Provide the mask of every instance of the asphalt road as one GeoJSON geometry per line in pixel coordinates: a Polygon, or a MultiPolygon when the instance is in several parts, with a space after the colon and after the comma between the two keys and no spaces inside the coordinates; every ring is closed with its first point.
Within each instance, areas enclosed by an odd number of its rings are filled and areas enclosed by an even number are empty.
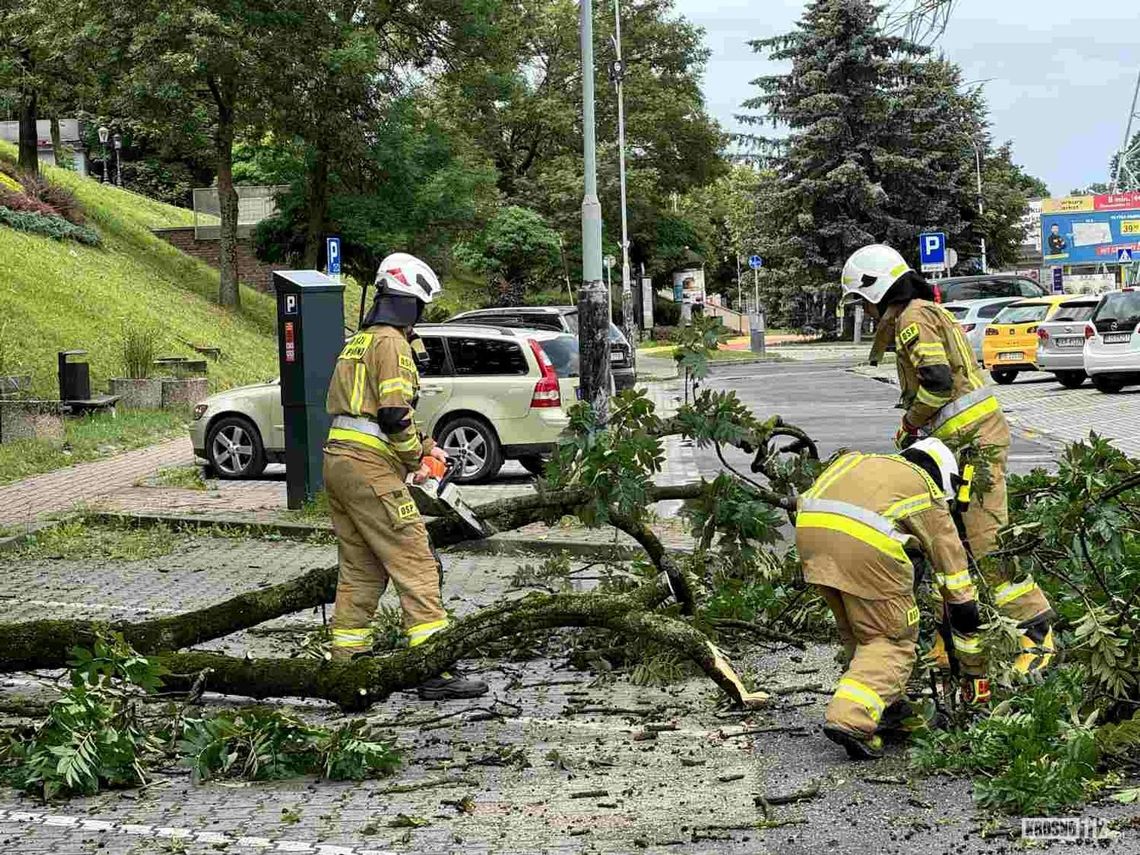
{"type": "MultiPolygon", "coordinates": [[[[788,423],[802,428],[816,441],[823,459],[843,447],[874,453],[895,453],[893,438],[901,417],[901,411],[895,408],[898,398],[898,387],[847,370],[855,363],[851,359],[811,362],[784,362],[715,366],[710,373],[706,386],[718,390],[732,390],[761,419],[777,413],[788,423]]],[[[1047,466],[1054,460],[1055,448],[1039,440],[1030,440],[1015,429],[1010,458],[1012,472],[1023,472],[1039,466],[1047,466]]],[[[713,450],[693,449],[701,474],[714,475],[722,469],[713,450]]],[[[738,451],[730,461],[746,467],[750,460],[738,451]]]]}

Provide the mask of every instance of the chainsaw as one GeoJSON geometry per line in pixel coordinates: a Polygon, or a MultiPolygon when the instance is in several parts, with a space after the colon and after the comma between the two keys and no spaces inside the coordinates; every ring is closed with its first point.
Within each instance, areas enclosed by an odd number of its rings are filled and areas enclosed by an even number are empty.
{"type": "Polygon", "coordinates": [[[409,490],[422,515],[448,519],[459,523],[472,540],[487,537],[485,528],[478,517],[460,495],[459,488],[451,481],[464,470],[468,452],[464,449],[449,457],[446,462],[430,457],[425,457],[424,462],[432,471],[428,478],[420,484],[408,484],[409,490]]]}

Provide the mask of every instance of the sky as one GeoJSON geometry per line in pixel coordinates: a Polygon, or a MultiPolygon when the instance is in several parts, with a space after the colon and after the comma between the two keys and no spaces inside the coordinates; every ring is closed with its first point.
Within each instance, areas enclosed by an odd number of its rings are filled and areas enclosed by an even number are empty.
{"type": "MultiPolygon", "coordinates": [[[[965,81],[984,81],[995,142],[1013,141],[1015,160],[1031,173],[1044,180],[1055,197],[1097,181],[1107,182],[1108,162],[1122,142],[1140,63],[1140,2],[1126,0],[960,0],[946,31],[935,47],[963,68],[965,81]]],[[[733,117],[742,101],[757,93],[750,80],[783,70],[752,51],[746,42],[790,31],[805,6],[804,0],[676,0],[677,11],[706,30],[706,44],[712,52],[703,85],[709,110],[729,131],[741,128],[733,117]]]]}

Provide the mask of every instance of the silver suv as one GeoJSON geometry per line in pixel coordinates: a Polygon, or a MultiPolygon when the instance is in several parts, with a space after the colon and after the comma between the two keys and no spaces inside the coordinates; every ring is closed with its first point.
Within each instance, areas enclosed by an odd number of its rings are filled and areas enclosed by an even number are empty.
{"type": "MultiPolygon", "coordinates": [[[[497,474],[505,459],[516,459],[532,472],[539,473],[569,422],[567,409],[577,401],[579,381],[578,341],[575,337],[557,332],[456,324],[424,325],[416,327],[429,353],[430,364],[421,373],[417,418],[422,429],[434,437],[450,454],[466,449],[466,463],[456,482],[467,483],[487,480],[497,474]]],[[[221,478],[255,478],[269,462],[284,462],[284,420],[278,380],[216,394],[195,406],[190,431],[196,455],[206,460],[221,478]]]]}

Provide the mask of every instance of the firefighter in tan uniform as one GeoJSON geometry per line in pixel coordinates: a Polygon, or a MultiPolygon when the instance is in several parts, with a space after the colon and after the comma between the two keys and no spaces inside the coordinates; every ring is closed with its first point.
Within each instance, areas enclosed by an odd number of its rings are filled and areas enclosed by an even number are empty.
{"type": "MultiPolygon", "coordinates": [[[[449,624],[441,599],[440,579],[423,520],[405,485],[409,473],[417,483],[428,475],[425,455],[447,460],[444,452],[420,432],[414,417],[420,379],[409,337],[426,304],[442,289],[430,266],[406,253],[395,253],[384,259],[376,276],[376,299],[359,332],[347,342],[337,361],[327,398],[327,411],[333,416],[324,455],[323,477],[339,549],[340,568],[332,627],[332,654],[338,660],[371,653],[374,639],[371,623],[381,595],[391,578],[399,595],[408,644],[415,647],[449,624]]],[[[471,698],[486,693],[486,683],[449,673],[429,680],[418,688],[422,699],[471,698]]]]}
{"type": "MultiPolygon", "coordinates": [[[[974,497],[963,517],[966,539],[999,610],[1020,624],[1022,652],[1013,664],[1017,672],[1034,678],[1049,665],[1055,651],[1051,625],[1054,614],[1044,593],[1029,576],[1018,581],[1007,577],[1002,563],[986,558],[995,549],[998,531],[1008,522],[1006,471],[1010,432],[997,398],[986,388],[972,349],[954,318],[935,303],[931,285],[911,270],[900,254],[890,247],[875,244],[859,250],[845,263],[841,284],[847,295],[865,299],[871,314],[880,321],[871,358],[873,364],[893,339],[901,392],[900,407],[905,410],[895,441],[900,448],[922,436],[933,436],[959,448],[972,436],[995,455],[989,470],[990,487],[974,497]]],[[[931,656],[939,667],[947,666],[946,650],[939,634],[931,656]]]]}
{"type": "Polygon", "coordinates": [[[825,736],[844,746],[852,758],[871,758],[881,754],[882,740],[876,730],[906,716],[905,687],[915,664],[919,619],[911,554],[919,549],[928,558],[934,570],[933,586],[946,604],[955,648],[966,676],[961,691],[965,700],[983,705],[990,697],[977,635],[979,616],[967,560],[947,503],[954,494],[957,465],[952,452],[937,439],[925,439],[896,456],[847,453],[834,462],[799,499],[796,521],[796,542],[806,581],[819,589],[835,617],[840,637],[851,660],[826,711],[825,736]]]}

